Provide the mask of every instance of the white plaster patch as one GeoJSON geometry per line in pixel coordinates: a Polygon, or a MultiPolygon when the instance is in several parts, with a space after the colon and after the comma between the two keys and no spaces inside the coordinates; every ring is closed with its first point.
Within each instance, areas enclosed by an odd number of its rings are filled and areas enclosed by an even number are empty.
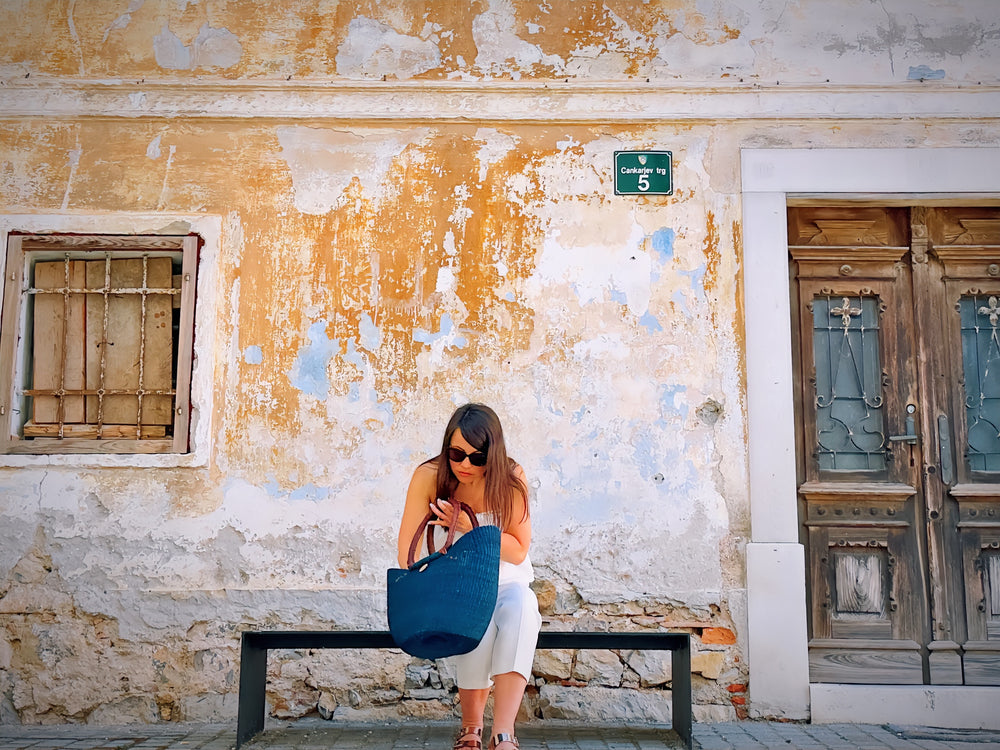
{"type": "Polygon", "coordinates": [[[555,284],[570,284],[581,305],[604,301],[606,293],[612,299],[626,305],[633,314],[640,317],[648,311],[651,294],[652,260],[647,252],[640,247],[645,233],[634,220],[626,245],[616,249],[601,245],[561,245],[559,230],[549,233],[544,240],[543,249],[533,276],[529,280],[529,285],[543,287],[555,284]]]}
{"type": "Polygon", "coordinates": [[[242,45],[233,33],[223,28],[213,28],[206,24],[201,27],[197,36],[190,46],[185,45],[165,24],[162,30],[154,39],[154,55],[158,65],[163,68],[174,70],[192,70],[200,68],[229,68],[239,63],[242,56],[242,45]]]}
{"type": "Polygon", "coordinates": [[[335,59],[338,75],[347,78],[372,78],[393,77],[400,80],[404,80],[441,66],[441,52],[433,41],[401,34],[384,23],[365,17],[358,17],[351,20],[346,38],[339,48],[335,59]]]}
{"type": "Polygon", "coordinates": [[[466,204],[471,194],[469,188],[464,184],[458,184],[453,191],[453,203],[454,207],[451,214],[448,219],[449,222],[458,226],[460,230],[464,231],[465,225],[474,212],[466,204]]]}
{"type": "Polygon", "coordinates": [[[293,186],[295,207],[300,211],[309,214],[325,214],[336,206],[342,194],[354,179],[358,179],[366,194],[375,198],[383,197],[386,177],[394,159],[410,145],[422,142],[430,132],[426,127],[409,130],[367,130],[362,134],[340,130],[324,129],[301,126],[288,126],[276,129],[283,156],[290,170],[293,186]]]}
{"type": "Polygon", "coordinates": [[[453,258],[457,256],[457,248],[455,242],[454,232],[450,229],[445,232],[443,243],[443,250],[448,257],[453,258]]]}
{"type": "Polygon", "coordinates": [[[413,331],[413,340],[427,345],[427,350],[420,352],[417,356],[417,367],[418,375],[423,379],[431,379],[446,366],[446,351],[463,348],[468,345],[468,339],[460,333],[450,315],[446,313],[441,318],[439,329],[436,333],[418,328],[413,331]]]}
{"type": "Polygon", "coordinates": [[[477,47],[476,65],[484,74],[493,76],[508,73],[515,79],[519,79],[522,71],[530,71],[536,63],[550,66],[559,74],[563,69],[563,61],[558,55],[546,55],[539,47],[520,38],[514,29],[517,20],[513,3],[509,0],[490,0],[489,9],[476,17],[472,24],[473,38],[477,47]]]}
{"type": "Polygon", "coordinates": [[[106,42],[111,32],[118,29],[123,29],[127,27],[131,21],[132,14],[141,8],[145,0],[130,0],[129,4],[125,12],[120,15],[106,27],[102,40],[102,42],[106,42]]]}
{"type": "Polygon", "coordinates": [[[496,130],[492,128],[481,128],[476,131],[475,139],[482,143],[477,154],[480,166],[479,171],[479,178],[481,182],[486,179],[489,167],[495,162],[503,158],[508,153],[516,148],[518,139],[511,135],[496,130]]]}
{"type": "Polygon", "coordinates": [[[454,292],[456,288],[457,282],[455,274],[453,269],[449,267],[443,267],[438,270],[436,288],[436,292],[446,294],[454,292]]]}
{"type": "Polygon", "coordinates": [[[157,135],[150,143],[147,148],[146,156],[151,159],[158,159],[161,155],[160,147],[162,135],[157,135]]]}
{"type": "Polygon", "coordinates": [[[677,78],[692,76],[697,78],[714,79],[721,75],[748,74],[753,70],[756,51],[745,29],[748,19],[738,8],[721,9],[709,25],[704,18],[693,14],[697,20],[684,20],[683,15],[677,21],[680,31],[667,36],[661,35],[653,42],[657,53],[656,66],[660,71],[677,78]],[[744,29],[735,39],[726,38],[728,26],[744,29]],[[724,21],[726,11],[735,14],[733,18],[724,21]]]}
{"type": "Polygon", "coordinates": [[[18,79],[28,78],[32,70],[27,62],[16,62],[14,63],[6,63],[0,64],[0,81],[6,82],[18,79]]]}

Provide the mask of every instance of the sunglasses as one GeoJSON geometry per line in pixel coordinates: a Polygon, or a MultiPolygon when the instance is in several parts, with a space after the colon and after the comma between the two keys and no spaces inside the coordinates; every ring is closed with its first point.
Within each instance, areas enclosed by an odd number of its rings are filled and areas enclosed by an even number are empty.
{"type": "Polygon", "coordinates": [[[478,467],[486,466],[487,460],[487,455],[481,451],[476,451],[471,453],[467,453],[458,447],[450,447],[447,452],[450,460],[456,463],[462,463],[467,457],[472,465],[478,467]]]}

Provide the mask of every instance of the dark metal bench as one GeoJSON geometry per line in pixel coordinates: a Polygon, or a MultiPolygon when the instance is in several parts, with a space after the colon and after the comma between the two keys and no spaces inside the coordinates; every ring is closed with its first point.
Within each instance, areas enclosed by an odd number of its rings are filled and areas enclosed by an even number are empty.
{"type": "MultiPolygon", "coordinates": [[[[375,649],[398,648],[388,631],[247,631],[242,634],[237,736],[237,749],[264,729],[267,651],[271,649],[375,649]]],[[[544,631],[539,634],[537,649],[593,649],[670,650],[672,654],[672,728],[688,746],[692,748],[692,707],[690,657],[690,636],[686,633],[660,632],[566,632],[544,631]]]]}

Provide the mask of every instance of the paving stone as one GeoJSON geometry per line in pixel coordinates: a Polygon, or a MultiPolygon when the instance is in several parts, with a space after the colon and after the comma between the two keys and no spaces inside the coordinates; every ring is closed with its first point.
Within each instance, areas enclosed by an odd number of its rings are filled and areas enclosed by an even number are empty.
{"type": "MultiPolygon", "coordinates": [[[[875,725],[813,725],[796,723],[748,721],[694,724],[694,750],[747,750],[763,748],[787,748],[791,750],[960,750],[1000,750],[1000,732],[978,732],[962,737],[960,744],[936,730],[909,727],[899,732],[875,725]]],[[[34,726],[0,726],[0,750],[235,750],[235,726],[166,724],[113,727],[95,727],[86,725],[34,726]]],[[[245,750],[446,750],[451,746],[456,726],[452,721],[386,725],[335,722],[305,719],[294,722],[270,722],[266,730],[245,746],[245,750]]],[[[519,728],[523,750],[680,750],[684,743],[664,726],[590,726],[579,722],[547,721],[526,724],[519,728]]]]}

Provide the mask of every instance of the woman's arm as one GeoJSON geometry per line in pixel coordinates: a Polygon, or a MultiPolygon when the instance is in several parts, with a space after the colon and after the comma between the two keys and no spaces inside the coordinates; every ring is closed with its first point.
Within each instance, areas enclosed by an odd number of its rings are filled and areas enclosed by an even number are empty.
{"type": "MultiPolygon", "coordinates": [[[[527,557],[531,540],[531,526],[530,517],[527,512],[527,497],[520,492],[515,492],[515,498],[513,519],[503,531],[501,538],[501,560],[514,564],[520,564],[527,557]]],[[[527,483],[522,467],[518,465],[514,470],[526,491],[527,483]]]]}
{"type": "Polygon", "coordinates": [[[400,567],[406,567],[409,548],[414,535],[422,520],[427,515],[430,504],[436,497],[436,485],[437,469],[434,464],[421,464],[414,472],[408,488],[397,541],[398,553],[397,557],[400,567]]]}

